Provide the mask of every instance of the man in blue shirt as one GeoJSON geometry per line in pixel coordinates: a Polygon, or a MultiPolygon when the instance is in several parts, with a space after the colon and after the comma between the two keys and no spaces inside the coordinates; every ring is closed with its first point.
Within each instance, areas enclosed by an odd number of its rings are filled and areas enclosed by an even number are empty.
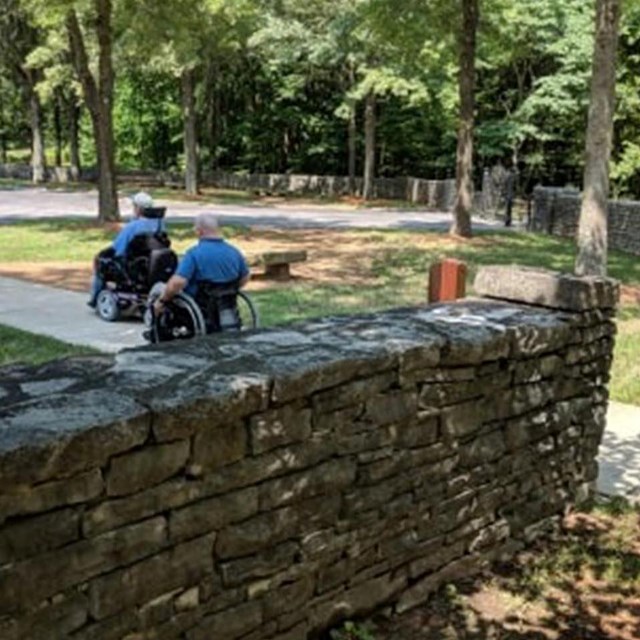
{"type": "Polygon", "coordinates": [[[217,216],[212,213],[201,213],[196,217],[194,228],[199,240],[197,244],[189,249],[180,261],[176,271],[167,282],[163,293],[154,304],[154,312],[158,314],[162,313],[165,304],[182,291],[192,296],[196,295],[199,282],[208,282],[216,284],[236,283],[239,289],[249,281],[250,272],[245,259],[239,250],[225,241],[221,236],[217,216]]]}
{"type": "Polygon", "coordinates": [[[144,192],[139,192],[131,198],[134,213],[133,218],[127,225],[123,227],[114,240],[111,246],[99,253],[94,260],[94,272],[91,287],[90,299],[87,304],[94,309],[98,295],[104,287],[104,283],[96,271],[99,258],[108,256],[118,258],[124,257],[131,242],[136,236],[164,232],[165,228],[164,219],[145,218],[145,210],[153,208],[154,204],[150,195],[144,192]]]}

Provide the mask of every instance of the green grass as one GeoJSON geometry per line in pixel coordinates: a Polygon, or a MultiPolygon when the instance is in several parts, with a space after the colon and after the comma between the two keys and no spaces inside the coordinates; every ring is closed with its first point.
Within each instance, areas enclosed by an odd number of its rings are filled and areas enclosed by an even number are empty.
{"type": "Polygon", "coordinates": [[[37,364],[68,356],[77,355],[96,354],[96,351],[87,347],[78,347],[50,338],[37,335],[2,325],[0,325],[0,366],[5,366],[11,364],[37,364]]]}
{"type": "Polygon", "coordinates": [[[616,340],[613,367],[612,365],[610,392],[613,400],[625,403],[640,405],[640,320],[618,321],[618,333],[616,340]]]}
{"type": "MultiPolygon", "coordinates": [[[[96,225],[93,221],[85,220],[55,219],[36,221],[22,221],[0,226],[0,243],[3,248],[1,262],[49,262],[53,261],[70,262],[91,262],[95,254],[113,241],[117,231],[96,225]]],[[[169,228],[174,249],[179,253],[183,252],[196,241],[192,223],[172,223],[169,228]]],[[[225,227],[224,234],[228,239],[246,233],[246,228],[238,227],[225,227]]]]}

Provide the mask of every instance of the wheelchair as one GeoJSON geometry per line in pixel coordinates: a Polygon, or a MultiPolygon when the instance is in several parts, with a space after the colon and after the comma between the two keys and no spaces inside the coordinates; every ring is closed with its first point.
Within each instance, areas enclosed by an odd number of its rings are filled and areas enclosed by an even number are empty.
{"type": "MultiPolygon", "coordinates": [[[[114,321],[123,316],[143,316],[147,303],[148,294],[156,283],[167,281],[177,268],[178,260],[177,255],[170,249],[171,243],[166,233],[159,231],[153,234],[142,234],[135,237],[130,243],[125,256],[116,258],[112,247],[100,253],[96,270],[106,286],[98,293],[96,301],[96,311],[104,321],[114,321]]],[[[165,208],[145,209],[145,217],[161,219],[164,215],[165,208]]]]}
{"type": "Polygon", "coordinates": [[[165,283],[159,282],[153,287],[148,296],[148,305],[144,315],[144,320],[147,327],[143,334],[146,340],[152,343],[158,343],[181,339],[188,339],[198,336],[215,333],[242,331],[257,328],[259,323],[257,311],[249,296],[240,290],[236,281],[227,283],[200,282],[195,298],[183,292],[173,297],[161,314],[156,315],[153,310],[153,303],[163,294],[165,283]]]}

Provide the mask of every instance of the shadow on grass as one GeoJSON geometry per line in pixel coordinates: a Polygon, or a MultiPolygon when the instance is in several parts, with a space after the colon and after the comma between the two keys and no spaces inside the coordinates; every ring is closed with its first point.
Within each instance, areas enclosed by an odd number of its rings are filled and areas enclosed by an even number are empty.
{"type": "Polygon", "coordinates": [[[376,627],[373,636],[377,640],[634,640],[640,636],[640,511],[619,500],[588,512],[569,516],[562,535],[554,540],[539,544],[522,556],[518,562],[495,565],[492,572],[480,578],[445,586],[424,605],[402,615],[383,620],[374,617],[376,627]]]}

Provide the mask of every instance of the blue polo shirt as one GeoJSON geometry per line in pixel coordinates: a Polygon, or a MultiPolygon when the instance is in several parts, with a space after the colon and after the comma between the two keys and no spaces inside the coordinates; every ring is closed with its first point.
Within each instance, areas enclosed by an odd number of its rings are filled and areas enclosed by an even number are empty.
{"type": "Polygon", "coordinates": [[[118,234],[112,244],[116,256],[124,256],[131,241],[138,235],[150,234],[165,231],[164,220],[160,219],[140,218],[136,218],[129,222],[118,234]]]}
{"type": "Polygon", "coordinates": [[[188,281],[185,292],[193,296],[197,290],[197,284],[200,280],[215,283],[226,283],[236,281],[248,275],[249,269],[245,259],[239,250],[221,238],[201,238],[197,244],[189,249],[180,261],[176,273],[188,281]]]}

